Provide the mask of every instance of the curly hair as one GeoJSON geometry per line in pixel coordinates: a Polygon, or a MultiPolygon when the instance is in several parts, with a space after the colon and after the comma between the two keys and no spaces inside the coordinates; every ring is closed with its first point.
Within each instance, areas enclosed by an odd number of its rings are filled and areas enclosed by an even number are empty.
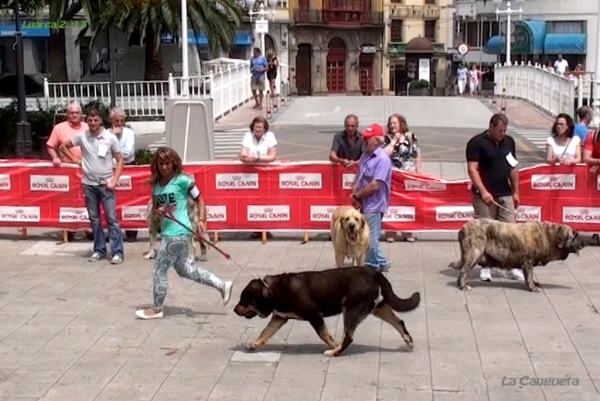
{"type": "Polygon", "coordinates": [[[156,152],[153,158],[152,162],[150,166],[151,170],[151,177],[148,184],[153,185],[158,183],[161,177],[159,166],[159,162],[170,162],[172,163],[174,175],[183,174],[183,169],[182,162],[180,156],[172,148],[166,147],[160,147],[156,152]]]}
{"type": "Polygon", "coordinates": [[[388,119],[387,127],[387,131],[388,135],[390,133],[389,129],[390,123],[392,118],[397,118],[400,126],[399,129],[401,133],[405,133],[409,131],[406,119],[402,115],[398,114],[392,114],[388,119]]]}
{"type": "Polygon", "coordinates": [[[557,137],[558,136],[557,125],[558,120],[562,118],[566,121],[567,127],[567,137],[571,139],[574,135],[575,124],[574,123],[573,118],[569,115],[565,113],[561,113],[559,114],[558,114],[552,127],[551,133],[553,137],[557,137]]]}

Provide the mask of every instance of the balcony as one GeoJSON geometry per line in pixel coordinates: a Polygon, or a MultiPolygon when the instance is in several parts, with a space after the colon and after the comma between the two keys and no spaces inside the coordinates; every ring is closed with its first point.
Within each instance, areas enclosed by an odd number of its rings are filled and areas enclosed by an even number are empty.
{"type": "Polygon", "coordinates": [[[371,27],[376,28],[383,27],[383,13],[379,12],[352,10],[326,9],[322,10],[308,10],[298,9],[294,11],[294,22],[296,26],[307,26],[336,28],[350,28],[352,29],[364,27],[371,27]]]}

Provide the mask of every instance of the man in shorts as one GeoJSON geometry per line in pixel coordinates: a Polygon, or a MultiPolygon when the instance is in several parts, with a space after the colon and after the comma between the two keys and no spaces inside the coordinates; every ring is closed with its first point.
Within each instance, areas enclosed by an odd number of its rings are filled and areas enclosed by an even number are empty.
{"type": "MultiPolygon", "coordinates": [[[[492,116],[488,129],[470,139],[466,147],[466,155],[469,176],[472,182],[473,207],[476,218],[488,218],[512,223],[516,222],[516,209],[519,205],[519,170],[517,166],[515,141],[512,137],[506,134],[508,124],[508,120],[505,115],[499,113],[492,116]]],[[[480,281],[492,281],[491,268],[480,268],[480,281]]],[[[521,269],[511,269],[512,278],[518,281],[524,282],[524,277],[521,269]]]]}
{"type": "Polygon", "coordinates": [[[258,48],[254,48],[253,53],[254,54],[250,62],[250,67],[252,75],[251,78],[251,88],[255,102],[254,109],[262,110],[262,108],[265,87],[266,73],[268,66],[268,60],[261,54],[261,50],[258,48]]]}

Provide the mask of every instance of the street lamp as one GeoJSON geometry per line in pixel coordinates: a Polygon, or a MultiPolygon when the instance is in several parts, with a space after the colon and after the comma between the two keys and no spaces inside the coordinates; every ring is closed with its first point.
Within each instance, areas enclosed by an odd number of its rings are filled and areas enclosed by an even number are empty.
{"type": "Polygon", "coordinates": [[[18,157],[30,156],[32,151],[32,146],[31,127],[27,120],[26,109],[26,96],[24,72],[24,54],[19,5],[19,1],[13,1],[13,9],[15,16],[15,37],[17,81],[18,116],[16,135],[16,153],[18,157]]]}
{"type": "Polygon", "coordinates": [[[252,23],[252,15],[259,15],[260,17],[256,21],[254,28],[255,33],[260,34],[260,48],[263,55],[265,55],[265,36],[269,31],[269,23],[265,16],[270,15],[272,21],[274,21],[276,12],[275,8],[277,5],[278,0],[258,0],[260,3],[258,12],[252,11],[257,0],[245,0],[246,3],[249,9],[250,22],[252,23]],[[265,8],[265,3],[268,3],[268,9],[265,8]]]}
{"type": "Polygon", "coordinates": [[[512,34],[511,29],[511,16],[514,14],[519,14],[520,17],[523,12],[521,5],[525,0],[514,0],[519,6],[518,10],[511,8],[511,3],[509,0],[507,3],[507,8],[503,10],[500,10],[500,6],[504,0],[493,0],[493,2],[496,6],[496,10],[495,12],[498,20],[500,15],[507,15],[506,32],[505,31],[506,41],[506,64],[511,66],[511,38],[512,34]]]}
{"type": "MultiPolygon", "coordinates": [[[[595,76],[594,104],[595,114],[592,124],[591,124],[594,128],[599,129],[600,127],[600,43],[597,43],[596,51],[595,70],[594,76],[595,76]]],[[[597,42],[600,40],[600,1],[598,7],[597,30],[597,36],[596,34],[597,42]]]]}
{"type": "Polygon", "coordinates": [[[181,36],[182,42],[181,46],[182,56],[182,75],[181,90],[183,97],[187,97],[188,95],[189,86],[188,82],[189,78],[188,51],[188,19],[187,4],[187,0],[181,0],[181,29],[182,31],[181,36]]]}

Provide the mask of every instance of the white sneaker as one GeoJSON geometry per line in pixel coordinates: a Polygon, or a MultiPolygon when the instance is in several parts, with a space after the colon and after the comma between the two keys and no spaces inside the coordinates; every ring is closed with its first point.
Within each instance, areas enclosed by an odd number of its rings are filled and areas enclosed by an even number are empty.
{"type": "Polygon", "coordinates": [[[511,272],[511,278],[514,280],[522,282],[526,282],[525,281],[524,275],[521,269],[512,269],[511,272]]]}
{"type": "Polygon", "coordinates": [[[482,281],[486,281],[490,282],[492,281],[491,268],[480,268],[480,280],[482,281]]]}
{"type": "Polygon", "coordinates": [[[231,298],[233,283],[232,281],[224,281],[224,286],[221,292],[224,304],[224,306],[226,306],[231,298]]]}

